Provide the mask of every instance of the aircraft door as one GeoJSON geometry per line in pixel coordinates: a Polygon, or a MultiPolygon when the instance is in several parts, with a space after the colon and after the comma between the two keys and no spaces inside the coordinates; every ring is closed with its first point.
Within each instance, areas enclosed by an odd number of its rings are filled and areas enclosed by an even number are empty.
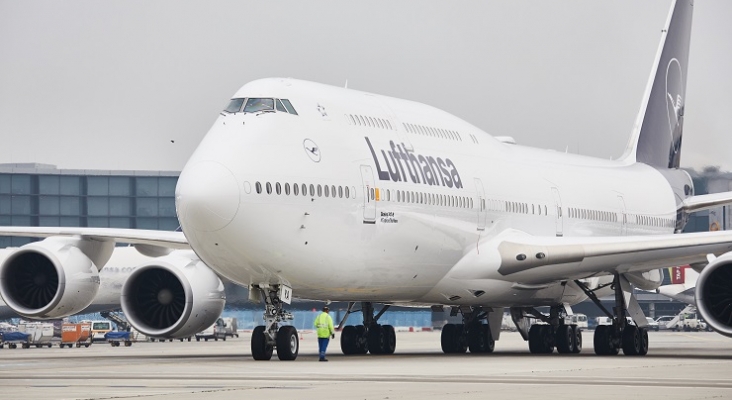
{"type": "Polygon", "coordinates": [[[484,188],[482,183],[479,178],[474,178],[476,189],[477,220],[477,230],[481,231],[485,230],[486,222],[486,202],[484,188]]]}
{"type": "Polygon", "coordinates": [[[618,220],[620,224],[620,235],[623,236],[627,235],[627,220],[626,207],[623,196],[619,195],[617,197],[618,199],[620,212],[618,214],[618,220]]]}
{"type": "Polygon", "coordinates": [[[364,203],[363,222],[366,224],[375,224],[376,218],[376,200],[373,173],[372,167],[367,165],[361,165],[360,169],[361,173],[364,190],[364,203]]]}
{"type": "Polygon", "coordinates": [[[551,188],[555,204],[556,226],[556,237],[563,237],[563,216],[561,199],[559,190],[555,187],[551,188]]]}

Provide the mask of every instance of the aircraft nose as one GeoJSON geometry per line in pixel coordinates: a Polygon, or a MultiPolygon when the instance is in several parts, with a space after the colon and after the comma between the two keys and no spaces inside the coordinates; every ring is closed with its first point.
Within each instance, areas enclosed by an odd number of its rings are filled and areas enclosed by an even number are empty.
{"type": "Polygon", "coordinates": [[[185,167],[179,178],[176,190],[176,200],[179,219],[184,229],[189,228],[203,232],[212,232],[222,229],[232,221],[238,211],[240,202],[240,190],[235,177],[230,170],[220,163],[213,161],[201,161],[185,167]]]}

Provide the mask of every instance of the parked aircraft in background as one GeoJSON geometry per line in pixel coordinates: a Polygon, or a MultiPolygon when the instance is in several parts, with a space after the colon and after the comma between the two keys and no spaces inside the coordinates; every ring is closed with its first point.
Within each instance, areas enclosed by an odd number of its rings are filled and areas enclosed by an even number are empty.
{"type": "Polygon", "coordinates": [[[668,268],[671,279],[671,284],[660,286],[657,290],[658,293],[675,300],[683,302],[687,304],[696,305],[695,295],[696,285],[699,275],[700,274],[688,265],[668,268]]]}
{"type": "MultiPolygon", "coordinates": [[[[135,269],[122,288],[121,305],[132,326],[148,336],[188,337],[214,322],[223,307],[222,277],[250,288],[250,299],[265,303],[265,323],[252,332],[251,353],[256,360],[269,360],[275,349],[280,360],[295,360],[299,347],[297,331],[284,323],[292,317],[284,308],[295,297],[327,301],[350,301],[349,314],[360,301],[363,324],[343,328],[340,347],[345,354],[394,352],[396,339],[393,327],[377,323],[390,304],[447,308],[463,316],[463,324],[447,324],[441,332],[442,351],[490,353],[499,334],[504,307],[510,307],[512,317],[533,353],[580,353],[582,332],[563,318],[572,304],[615,293],[615,312],[605,310],[612,323],[598,328],[593,339],[596,354],[644,355],[648,349],[647,322],[633,294],[633,286],[652,291],[661,284],[660,268],[689,263],[706,263],[708,254],[723,255],[709,262],[699,280],[723,281],[732,265],[732,232],[680,234],[690,212],[732,201],[732,193],[695,196],[691,177],[679,168],[692,9],[691,0],[674,1],[628,148],[620,160],[605,160],[515,145],[513,138],[497,138],[456,117],[425,104],[293,79],[264,79],[249,83],[238,90],[183,169],[176,190],[176,208],[184,232],[81,228],[0,228],[1,234],[50,237],[23,247],[0,264],[0,293],[14,310],[31,317],[54,318],[85,308],[99,288],[97,269],[106,264],[115,242],[131,243],[156,259],[135,269]],[[541,305],[550,307],[548,316],[536,311],[541,305]],[[375,303],[387,305],[376,314],[375,303]],[[536,318],[545,324],[529,324],[536,318]]],[[[709,322],[732,333],[725,309],[713,308],[709,322]]],[[[728,296],[732,285],[708,286],[711,296],[728,296]]]]}

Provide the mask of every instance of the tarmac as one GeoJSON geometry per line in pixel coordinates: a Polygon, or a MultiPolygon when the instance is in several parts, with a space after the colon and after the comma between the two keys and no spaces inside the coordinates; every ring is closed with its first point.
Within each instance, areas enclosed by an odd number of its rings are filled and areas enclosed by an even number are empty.
{"type": "Polygon", "coordinates": [[[253,361],[250,356],[249,334],[216,342],[153,342],[135,343],[130,347],[115,347],[99,342],[88,348],[61,348],[0,349],[0,399],[207,399],[368,399],[543,399],[566,398],[616,399],[620,398],[671,399],[732,398],[732,339],[714,333],[650,332],[650,352],[644,357],[614,356],[595,356],[592,347],[592,331],[584,332],[584,351],[577,355],[532,355],[517,332],[503,332],[493,354],[441,354],[439,332],[399,332],[396,354],[385,356],[345,356],[341,354],[337,336],[329,347],[328,362],[318,362],[316,337],[311,333],[302,333],[300,355],[296,361],[278,361],[275,355],[271,361],[253,361]]]}

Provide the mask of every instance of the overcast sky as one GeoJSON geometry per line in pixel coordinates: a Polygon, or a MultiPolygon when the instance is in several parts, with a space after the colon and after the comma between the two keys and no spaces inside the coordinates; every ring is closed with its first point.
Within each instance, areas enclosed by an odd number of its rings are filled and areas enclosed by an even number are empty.
{"type": "MultiPolygon", "coordinates": [[[[56,164],[63,168],[180,170],[231,95],[246,82],[265,77],[282,76],[317,81],[372,92],[423,102],[451,112],[494,135],[512,135],[519,143],[606,158],[619,158],[630,135],[670,5],[670,0],[574,1],[319,1],[0,1],[0,163],[35,162],[56,164]]],[[[682,166],[717,165],[732,171],[732,0],[696,0],[688,77],[682,166]]]]}

